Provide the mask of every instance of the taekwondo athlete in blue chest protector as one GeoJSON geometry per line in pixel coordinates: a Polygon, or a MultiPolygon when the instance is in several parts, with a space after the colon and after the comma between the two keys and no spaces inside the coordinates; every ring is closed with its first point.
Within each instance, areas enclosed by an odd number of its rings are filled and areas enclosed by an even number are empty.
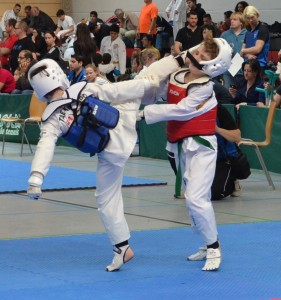
{"type": "MultiPolygon", "coordinates": [[[[31,198],[37,199],[42,195],[41,186],[50,166],[54,154],[55,146],[58,138],[68,136],[73,125],[77,118],[79,100],[87,99],[89,95],[108,102],[119,111],[119,120],[115,128],[110,128],[110,138],[103,149],[98,150],[97,180],[96,199],[100,216],[113,247],[114,255],[112,263],[106,267],[106,271],[115,271],[120,269],[124,263],[133,258],[134,254],[128,243],[130,232],[124,214],[122,194],[121,190],[123,173],[126,162],[133,150],[137,137],[135,126],[140,103],[145,100],[157,99],[156,94],[162,90],[160,82],[168,78],[170,74],[178,69],[181,57],[176,59],[171,56],[165,59],[159,64],[148,69],[142,78],[118,83],[101,85],[82,82],[69,86],[69,82],[57,63],[52,60],[46,59],[35,64],[29,71],[29,80],[35,92],[40,100],[49,103],[43,115],[43,120],[41,128],[41,135],[32,164],[29,182],[28,193],[31,198]]],[[[81,137],[80,133],[72,137],[72,144],[77,146],[77,141],[81,137]]],[[[83,149],[87,152],[92,152],[91,148],[83,149]]],[[[88,140],[83,141],[90,144],[88,140]]]]}

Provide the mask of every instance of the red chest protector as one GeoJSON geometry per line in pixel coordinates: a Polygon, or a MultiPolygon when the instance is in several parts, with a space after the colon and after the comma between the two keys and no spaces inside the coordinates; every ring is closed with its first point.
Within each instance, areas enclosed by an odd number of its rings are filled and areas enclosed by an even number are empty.
{"type": "MultiPolygon", "coordinates": [[[[184,138],[189,136],[206,135],[210,135],[215,133],[216,119],[217,106],[202,115],[193,118],[187,121],[168,121],[166,131],[167,129],[167,137],[169,142],[176,142],[184,138]]],[[[187,84],[178,82],[175,78],[178,73],[184,71],[179,71],[171,76],[168,88],[167,103],[170,104],[176,104],[186,97],[188,93],[187,84]]],[[[200,107],[196,108],[200,110],[200,107]]],[[[186,71],[183,72],[186,73],[186,71]]]]}

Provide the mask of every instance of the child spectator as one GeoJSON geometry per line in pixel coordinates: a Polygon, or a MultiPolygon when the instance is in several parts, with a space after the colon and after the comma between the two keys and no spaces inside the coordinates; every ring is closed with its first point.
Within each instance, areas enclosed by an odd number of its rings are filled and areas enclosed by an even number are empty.
{"type": "Polygon", "coordinates": [[[111,64],[111,55],[108,53],[104,53],[102,56],[102,63],[98,65],[98,67],[101,73],[102,74],[111,82],[115,82],[114,71],[116,75],[120,75],[120,72],[118,73],[116,69],[115,70],[115,66],[112,62],[111,64]]]}
{"type": "Polygon", "coordinates": [[[102,77],[100,74],[98,67],[92,64],[88,64],[87,66],[86,64],[85,70],[86,74],[86,78],[87,82],[92,83],[96,83],[101,85],[109,82],[108,81],[108,80],[102,77]]]}

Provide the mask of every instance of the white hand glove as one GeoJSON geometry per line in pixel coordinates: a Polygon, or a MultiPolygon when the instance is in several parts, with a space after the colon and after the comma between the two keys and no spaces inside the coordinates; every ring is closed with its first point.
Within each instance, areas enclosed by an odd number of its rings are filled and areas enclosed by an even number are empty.
{"type": "Polygon", "coordinates": [[[42,193],[41,188],[40,186],[36,186],[30,185],[28,188],[27,192],[28,196],[32,199],[37,200],[41,197],[42,193]]]}
{"type": "Polygon", "coordinates": [[[43,174],[42,174],[38,172],[32,172],[30,177],[29,180],[29,186],[27,192],[28,196],[32,199],[38,200],[39,198],[42,194],[41,188],[43,181],[43,174]]]}
{"type": "Polygon", "coordinates": [[[145,119],[144,112],[144,110],[139,110],[137,113],[137,121],[140,121],[145,119]]]}

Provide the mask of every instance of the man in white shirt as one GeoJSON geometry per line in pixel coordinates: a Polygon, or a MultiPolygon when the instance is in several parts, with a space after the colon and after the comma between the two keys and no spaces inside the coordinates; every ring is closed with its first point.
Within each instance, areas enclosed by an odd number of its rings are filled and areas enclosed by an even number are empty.
{"type": "Polygon", "coordinates": [[[126,49],[125,44],[121,38],[119,36],[119,26],[116,24],[114,24],[110,26],[110,36],[107,36],[102,39],[101,43],[100,52],[103,56],[104,53],[109,53],[111,56],[111,61],[115,66],[116,69],[120,71],[121,74],[125,74],[126,68],[126,49]]]}
{"type": "Polygon", "coordinates": [[[173,35],[175,40],[177,33],[179,29],[184,27],[185,26],[186,18],[186,10],[187,12],[186,5],[186,1],[184,0],[171,0],[171,1],[166,9],[166,13],[169,20],[173,25],[173,35]]]}
{"type": "Polygon", "coordinates": [[[64,10],[60,9],[59,9],[56,14],[57,18],[58,16],[58,21],[57,28],[55,32],[55,33],[59,40],[60,39],[61,39],[75,33],[76,27],[73,18],[65,14],[64,10]]]}
{"type": "Polygon", "coordinates": [[[15,19],[17,22],[21,20],[19,16],[18,16],[21,9],[21,5],[19,4],[15,4],[14,8],[11,10],[6,10],[3,14],[0,26],[1,26],[2,31],[5,31],[5,25],[10,18],[15,19]]]}

